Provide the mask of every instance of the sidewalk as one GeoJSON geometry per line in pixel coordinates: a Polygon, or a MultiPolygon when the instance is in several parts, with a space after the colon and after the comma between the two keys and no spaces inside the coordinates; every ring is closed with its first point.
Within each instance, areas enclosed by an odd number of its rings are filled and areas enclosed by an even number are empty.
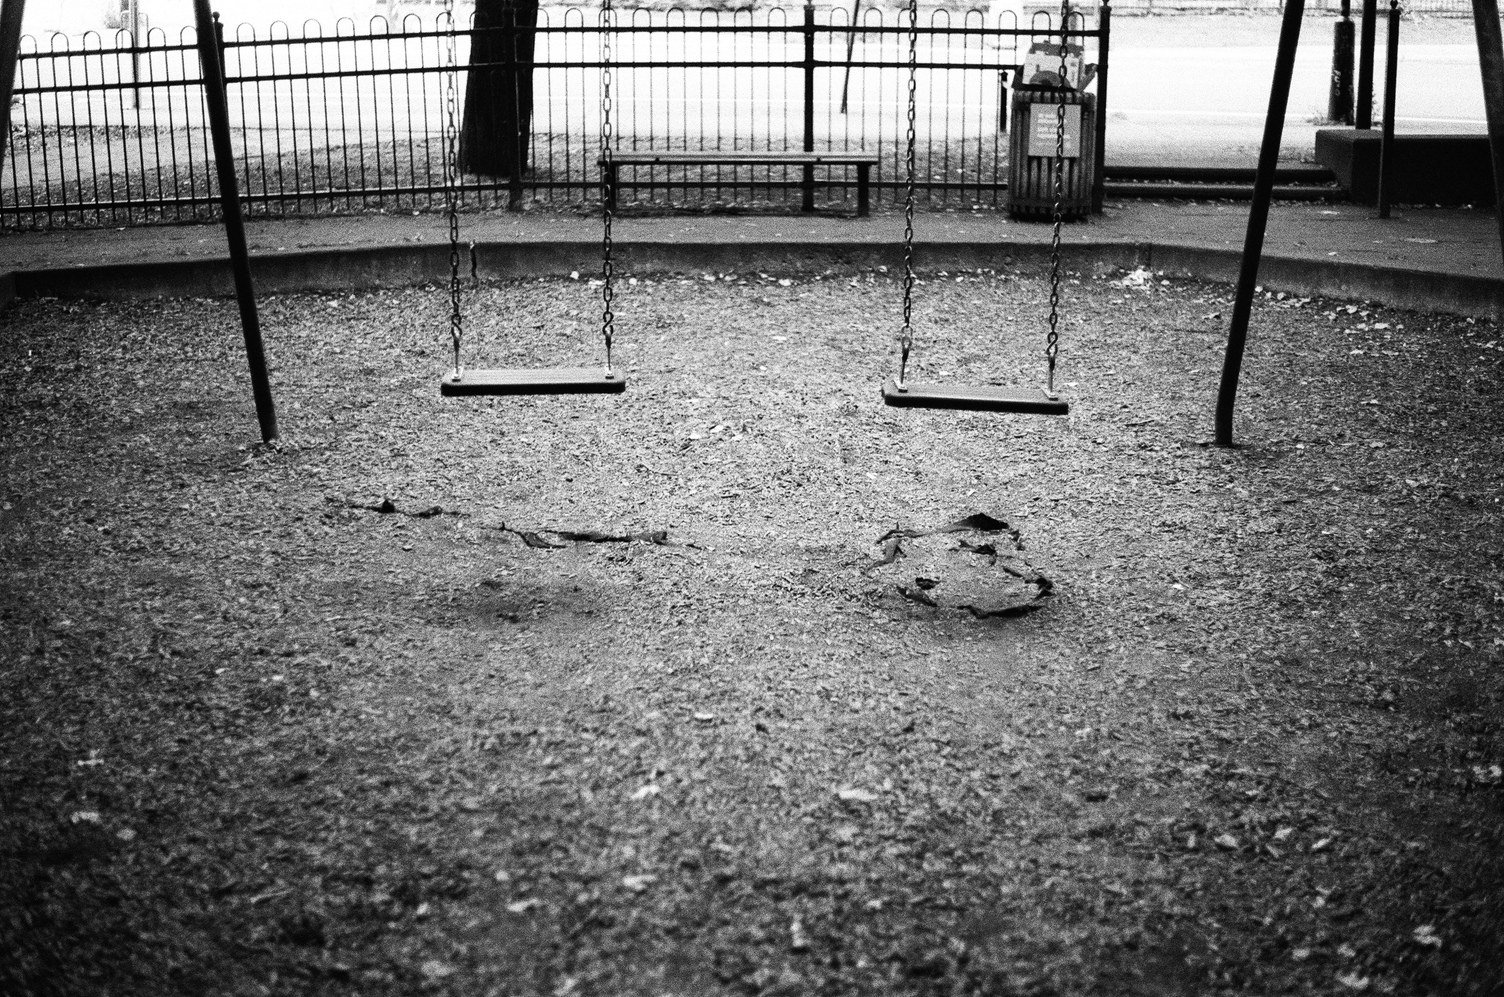
{"type": "MultiPolygon", "coordinates": [[[[1294,293],[1366,298],[1397,306],[1495,316],[1504,314],[1504,259],[1492,210],[1400,208],[1389,221],[1376,220],[1370,207],[1281,202],[1272,209],[1260,274],[1261,284],[1294,293]]],[[[899,264],[903,219],[895,213],[864,219],[812,216],[619,217],[614,231],[624,270],[781,269],[899,264]]],[[[230,293],[224,233],[215,226],[163,226],[127,229],[23,233],[0,236],[0,274],[13,271],[15,294],[68,296],[230,293]]],[[[423,282],[448,275],[447,227],[443,217],[374,215],[248,222],[248,237],[260,293],[423,282]]],[[[1236,280],[1248,218],[1247,203],[1109,202],[1104,215],[1066,226],[1062,240],[1068,269],[1141,266],[1216,280],[1236,280]]],[[[600,221],[545,212],[461,217],[461,239],[476,242],[484,274],[593,272],[598,268],[600,221]]],[[[916,216],[916,263],[920,268],[977,267],[1040,259],[1048,250],[1051,226],[1010,220],[1000,213],[948,212],[916,216]]]]}

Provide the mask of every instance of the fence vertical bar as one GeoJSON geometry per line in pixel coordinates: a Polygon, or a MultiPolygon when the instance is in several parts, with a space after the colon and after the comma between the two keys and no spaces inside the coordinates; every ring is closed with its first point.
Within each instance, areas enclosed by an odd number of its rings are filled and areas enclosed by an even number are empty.
{"type": "MultiPolygon", "coordinates": [[[[124,207],[118,206],[113,210],[114,220],[119,220],[120,212],[124,210],[126,225],[132,224],[131,205],[132,183],[130,174],[131,166],[131,148],[129,138],[129,124],[125,101],[124,73],[121,58],[123,29],[117,29],[115,36],[115,74],[118,87],[116,94],[120,119],[121,141],[121,159],[124,176],[124,207]]],[[[135,41],[131,38],[131,47],[134,48],[135,41]]],[[[117,204],[122,199],[116,195],[117,204]]]]}
{"type": "MultiPolygon", "coordinates": [[[[431,115],[434,101],[430,97],[430,79],[431,71],[427,68],[429,61],[426,55],[426,36],[422,35],[421,18],[419,24],[420,36],[418,41],[421,64],[425,67],[417,77],[421,86],[421,105],[423,110],[424,158],[424,175],[423,184],[426,189],[425,200],[425,207],[431,209],[434,204],[433,155],[433,137],[434,127],[431,115]]],[[[435,20],[435,33],[439,29],[435,20]]]]}
{"type": "MultiPolygon", "coordinates": [[[[54,87],[52,98],[54,120],[62,122],[62,91],[57,87],[58,75],[56,58],[58,33],[53,33],[49,40],[49,78],[54,87]]],[[[67,192],[66,152],[61,146],[61,134],[54,159],[57,171],[57,195],[62,201],[60,208],[64,224],[68,221],[67,192]]],[[[57,213],[50,207],[54,204],[52,163],[46,161],[48,146],[44,131],[42,141],[44,164],[45,194],[49,207],[47,214],[47,225],[50,229],[55,223],[57,213]]],[[[41,84],[40,50],[38,50],[38,86],[41,84]]],[[[67,50],[64,36],[65,52],[67,50]]]]}
{"type": "Polygon", "coordinates": [[[1107,108],[1111,13],[1110,0],[1103,0],[1099,8],[1098,41],[1097,96],[1095,127],[1095,155],[1091,209],[1093,213],[1101,213],[1104,207],[1105,195],[1105,137],[1108,112],[1107,108]]]}
{"type": "Polygon", "coordinates": [[[520,212],[523,206],[523,190],[524,150],[527,137],[518,126],[522,122],[524,89],[520,76],[522,72],[532,73],[531,61],[524,67],[519,59],[521,32],[515,7],[507,6],[502,13],[503,74],[510,86],[513,105],[508,125],[516,133],[513,145],[513,161],[509,166],[508,200],[507,211],[520,212]]]}
{"type": "MultiPolygon", "coordinates": [[[[397,119],[398,107],[395,90],[395,78],[392,48],[393,24],[383,18],[385,24],[384,39],[384,62],[387,78],[387,103],[389,118],[389,133],[392,144],[391,156],[392,176],[392,205],[397,208],[401,207],[400,184],[400,155],[398,133],[400,125],[397,119]]],[[[378,188],[381,192],[380,201],[384,208],[387,202],[387,186],[378,161],[378,188]]],[[[373,106],[378,122],[381,117],[379,97],[379,85],[373,84],[373,106]]],[[[409,125],[408,134],[410,141],[411,129],[409,125]]]]}
{"type": "MultiPolygon", "coordinates": [[[[275,155],[276,159],[274,168],[280,213],[285,216],[289,211],[286,195],[284,163],[285,159],[282,141],[281,113],[278,84],[274,78],[271,87],[271,96],[275,155]]],[[[268,62],[272,69],[272,75],[276,76],[276,53],[275,32],[277,21],[268,28],[267,47],[268,62]]],[[[259,48],[253,59],[256,74],[260,75],[259,48]]],[[[264,154],[262,160],[263,187],[267,184],[264,154]]],[[[258,126],[261,122],[262,116],[258,92],[258,126]]],[[[294,201],[295,207],[300,208],[302,203],[294,201]]],[[[292,81],[289,79],[289,94],[292,90],[292,81]]]]}
{"type": "MultiPolygon", "coordinates": [[[[318,205],[318,150],[315,145],[315,114],[312,93],[315,76],[311,67],[308,25],[310,21],[306,18],[300,28],[303,70],[305,75],[303,91],[304,114],[308,124],[307,144],[309,151],[309,189],[311,194],[310,203],[316,212],[318,205]]],[[[326,180],[331,191],[329,206],[331,211],[336,209],[332,193],[332,161],[329,156],[329,128],[327,98],[327,77],[322,75],[325,65],[325,58],[323,46],[323,25],[314,21],[316,26],[320,67],[319,84],[323,98],[321,120],[323,124],[326,180]]],[[[289,47],[289,65],[291,65],[291,47],[289,47]]],[[[294,127],[293,134],[295,139],[297,133],[294,127]]],[[[294,157],[298,154],[295,146],[294,157]]]]}
{"type": "Polygon", "coordinates": [[[1304,8],[1304,0],[1286,0],[1267,115],[1258,164],[1238,284],[1236,291],[1215,415],[1215,444],[1226,447],[1233,445],[1233,418],[1237,387],[1246,343],[1251,306],[1265,235],[1304,8]]]}
{"type": "MultiPolygon", "coordinates": [[[[814,102],[815,62],[815,8],[812,0],[807,0],[804,6],[803,37],[803,151],[814,152],[814,102]]],[[[814,211],[814,165],[807,164],[802,167],[802,211],[809,212],[814,211]]]]}
{"type": "Polygon", "coordinates": [[[251,272],[229,126],[227,90],[216,25],[208,0],[194,0],[198,47],[222,207],[256,408],[263,441],[268,443],[278,438],[276,414],[267,371],[251,272]]]}
{"type": "MultiPolygon", "coordinates": [[[[238,86],[243,138],[242,161],[246,193],[251,193],[253,188],[252,152],[248,126],[247,87],[242,84],[238,86]]],[[[224,25],[215,11],[215,25],[221,58],[221,67],[226,80],[226,97],[228,102],[228,79],[230,75],[228,63],[229,49],[225,41],[224,25]]],[[[243,48],[235,49],[237,78],[244,75],[243,48]]],[[[259,157],[264,170],[264,148],[258,148],[259,157]]],[[[258,120],[257,134],[259,147],[263,139],[258,120]]],[[[258,119],[260,114],[260,100],[258,91],[257,104],[258,119]]],[[[266,187],[263,175],[261,187],[264,193],[266,187]]],[[[245,204],[247,210],[255,203],[249,201],[245,204]]],[[[256,49],[252,49],[253,56],[257,55],[256,49]]],[[[237,43],[241,39],[237,30],[237,43]]]]}
{"type": "Polygon", "coordinates": [[[137,157],[141,165],[141,175],[139,184],[143,205],[139,216],[144,223],[148,215],[151,196],[148,187],[147,159],[145,145],[145,129],[142,124],[139,95],[140,57],[143,50],[144,42],[139,36],[133,35],[132,39],[133,55],[133,81],[138,85],[134,96],[133,107],[135,114],[137,157]]]}
{"type": "Polygon", "coordinates": [[[1382,123],[1377,218],[1386,219],[1391,217],[1390,200],[1392,193],[1393,147],[1396,105],[1396,91],[1400,12],[1398,0],[1390,0],[1386,45],[1385,93],[1382,123]]]}
{"type": "MultiPolygon", "coordinates": [[[[26,176],[25,188],[28,192],[28,203],[32,210],[24,215],[21,209],[21,184],[14,146],[9,149],[12,181],[16,194],[16,222],[18,227],[36,228],[38,224],[36,170],[33,157],[33,144],[31,129],[23,131],[25,148],[26,176]],[[30,220],[23,224],[22,217],[30,220]]],[[[13,79],[20,76],[23,90],[25,86],[25,67],[18,59],[13,79]]],[[[46,145],[44,137],[41,141],[43,160],[43,179],[45,184],[46,145]]],[[[5,162],[4,152],[0,150],[0,165],[5,162]]],[[[35,73],[40,86],[40,66],[35,73]]],[[[4,106],[10,107],[8,100],[4,106]]]]}
{"type": "Polygon", "coordinates": [[[85,47],[83,60],[85,85],[100,88],[84,95],[88,113],[86,134],[90,135],[90,169],[93,174],[93,186],[95,193],[94,223],[113,225],[118,217],[118,209],[112,206],[107,213],[100,205],[117,200],[116,183],[117,176],[113,145],[110,139],[112,128],[105,35],[89,31],[84,34],[85,47]],[[98,46],[98,78],[94,76],[88,56],[87,42],[90,37],[96,38],[98,46]],[[104,167],[107,172],[103,196],[101,195],[100,174],[101,144],[103,148],[104,167]],[[99,104],[99,124],[96,125],[94,113],[95,93],[99,104]]]}
{"type": "MultiPolygon", "coordinates": [[[[948,103],[949,78],[947,78],[939,100],[934,96],[940,88],[936,86],[936,70],[927,68],[927,92],[932,96],[926,101],[925,182],[925,204],[927,208],[934,208],[936,187],[933,182],[937,172],[933,166],[936,107],[937,103],[942,104],[941,113],[942,160],[939,175],[946,178],[950,177],[950,137],[948,103]]],[[[937,20],[943,13],[945,17],[944,28],[948,30],[951,25],[948,11],[942,8],[931,12],[928,28],[928,52],[926,61],[934,65],[937,39],[944,38],[947,44],[946,54],[949,55],[949,36],[936,34],[937,20]]],[[[946,205],[949,200],[949,187],[941,186],[940,191],[940,205],[946,205]]]]}
{"type": "Polygon", "coordinates": [[[1372,128],[1373,71],[1377,0],[1363,0],[1360,34],[1358,77],[1356,100],[1355,125],[1357,129],[1368,130],[1372,128]]]}
{"type": "MultiPolygon", "coordinates": [[[[91,29],[80,36],[76,59],[70,60],[69,75],[70,92],[69,97],[75,128],[81,126],[85,135],[96,136],[92,93],[87,89],[92,82],[89,44],[91,37],[98,37],[91,29]],[[73,88],[76,82],[82,83],[81,91],[73,88]],[[78,74],[78,81],[74,77],[75,68],[78,74]]],[[[100,202],[100,182],[98,166],[99,151],[92,140],[86,143],[75,142],[75,161],[79,166],[77,197],[78,223],[87,226],[89,217],[85,212],[92,210],[92,218],[95,225],[103,224],[103,215],[97,206],[100,202]],[[87,202],[86,187],[92,188],[95,206],[91,209],[85,207],[87,202]],[[86,172],[82,167],[83,162],[89,162],[89,168],[86,172]]]]}
{"type": "Polygon", "coordinates": [[[1476,40],[1478,49],[1487,124],[1492,157],[1496,216],[1501,231],[1501,248],[1504,248],[1504,40],[1501,36],[1500,14],[1497,0],[1472,0],[1476,40]]]}
{"type": "Polygon", "coordinates": [[[11,105],[20,50],[21,31],[25,5],[24,0],[0,0],[0,161],[3,161],[7,149],[10,127],[11,105]]]}

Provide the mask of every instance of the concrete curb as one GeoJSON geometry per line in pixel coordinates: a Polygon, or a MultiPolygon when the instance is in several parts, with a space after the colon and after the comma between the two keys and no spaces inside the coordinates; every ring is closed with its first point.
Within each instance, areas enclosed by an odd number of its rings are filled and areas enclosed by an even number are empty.
{"type": "MultiPolygon", "coordinates": [[[[1261,285],[1293,294],[1369,300],[1400,308],[1495,318],[1504,317],[1504,279],[1332,260],[1266,256],[1260,268],[1261,285]]],[[[793,243],[778,241],[634,241],[617,243],[619,273],[764,271],[809,272],[903,265],[898,245],[843,241],[793,243]]],[[[448,246],[426,244],[265,252],[253,258],[258,293],[265,295],[317,291],[342,291],[445,282],[449,273],[448,246]]],[[[11,299],[44,297],[126,299],[233,295],[233,283],[228,259],[204,258],[23,270],[0,275],[0,308],[11,299]]],[[[1142,267],[1175,275],[1224,282],[1236,282],[1242,253],[1228,249],[1133,242],[1068,243],[1063,249],[1067,268],[1081,272],[1142,267]]],[[[552,241],[548,242],[490,242],[477,244],[477,274],[487,278],[562,276],[577,272],[587,278],[598,274],[598,241],[552,241]]],[[[1042,243],[948,241],[917,244],[915,265],[931,271],[1046,263],[1051,249],[1042,243]]]]}
{"type": "MultiPolygon", "coordinates": [[[[1259,283],[1267,289],[1301,295],[1372,301],[1396,308],[1499,319],[1504,315],[1504,279],[1335,260],[1318,260],[1280,256],[1265,256],[1260,265],[1259,283]]],[[[1213,281],[1237,283],[1242,254],[1238,251],[1204,247],[1165,246],[1146,247],[1147,268],[1213,281]]]]}

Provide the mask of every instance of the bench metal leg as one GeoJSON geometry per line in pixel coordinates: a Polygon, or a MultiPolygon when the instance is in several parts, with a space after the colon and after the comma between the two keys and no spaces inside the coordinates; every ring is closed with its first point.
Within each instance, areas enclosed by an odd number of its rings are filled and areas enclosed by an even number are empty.
{"type": "Polygon", "coordinates": [[[857,217],[865,217],[869,215],[870,201],[870,164],[857,164],[858,201],[857,206],[857,217]]]}
{"type": "Polygon", "coordinates": [[[802,169],[802,210],[807,213],[814,211],[814,165],[804,165],[802,169]]]}

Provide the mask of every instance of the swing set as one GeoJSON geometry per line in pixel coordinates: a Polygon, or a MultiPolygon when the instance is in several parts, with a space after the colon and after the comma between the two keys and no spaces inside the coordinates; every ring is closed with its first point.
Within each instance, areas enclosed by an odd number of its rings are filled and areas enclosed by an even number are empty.
{"type": "MultiPolygon", "coordinates": [[[[444,179],[450,239],[450,325],[453,362],[439,387],[443,396],[534,395],[624,393],[628,378],[613,368],[611,352],[614,332],[613,297],[613,197],[612,58],[613,11],[611,0],[603,0],[600,17],[602,48],[601,118],[600,128],[603,235],[601,336],[604,344],[604,368],[526,368],[466,370],[462,360],[463,328],[458,214],[457,95],[458,66],[452,0],[445,0],[443,16],[448,20],[444,179]]],[[[881,388],[886,405],[899,407],[1058,415],[1069,414],[1069,405],[1054,389],[1058,335],[1066,102],[1058,103],[1054,173],[1054,201],[1045,385],[1037,389],[998,386],[912,383],[905,378],[913,343],[912,309],[915,275],[913,266],[916,172],[917,60],[917,0],[909,0],[907,7],[908,58],[903,302],[899,373],[881,388]]],[[[1072,17],[1070,0],[1062,0],[1061,86],[1067,75],[1065,35],[1072,17]]]]}
{"type": "MultiPolygon", "coordinates": [[[[459,271],[456,33],[452,0],[446,0],[448,72],[446,92],[445,186],[450,242],[450,327],[454,366],[440,384],[444,396],[622,393],[627,377],[612,367],[611,348],[614,331],[612,233],[614,206],[605,181],[612,171],[611,37],[614,29],[611,0],[603,0],[601,18],[603,52],[601,150],[603,189],[602,333],[605,367],[466,371],[462,363],[463,325],[459,271]]],[[[912,324],[914,235],[917,0],[907,0],[909,72],[908,78],[903,310],[898,373],[881,388],[884,401],[889,406],[1058,415],[1068,414],[1070,406],[1054,389],[1058,337],[1065,103],[1058,103],[1054,173],[1054,208],[1045,381],[1040,389],[908,382],[907,369],[914,341],[912,324]]],[[[259,426],[265,443],[278,439],[276,414],[265,362],[230,133],[226,82],[217,22],[207,0],[192,0],[219,192],[259,426]]],[[[1285,0],[1272,87],[1215,415],[1215,443],[1232,447],[1233,412],[1275,172],[1305,0],[1285,0]]],[[[1504,247],[1504,39],[1501,34],[1498,0],[1472,0],[1501,234],[1504,247]]],[[[0,162],[7,147],[25,0],[0,0],[0,162]]],[[[1061,0],[1062,81],[1067,76],[1064,57],[1071,16],[1070,0],[1061,0]]]]}
{"type": "Polygon", "coordinates": [[[613,296],[612,219],[614,213],[606,194],[604,178],[609,175],[612,147],[611,45],[613,14],[610,0],[603,0],[600,16],[603,57],[601,99],[602,119],[600,137],[603,167],[603,277],[601,334],[604,346],[604,368],[529,368],[465,370],[462,362],[463,322],[461,298],[459,225],[458,221],[457,88],[458,67],[453,0],[444,0],[443,15],[450,27],[446,35],[445,141],[444,182],[450,244],[450,330],[453,361],[451,371],[441,380],[440,391],[443,396],[537,395],[623,393],[627,385],[626,375],[612,368],[612,347],[614,332],[613,296]]]}

